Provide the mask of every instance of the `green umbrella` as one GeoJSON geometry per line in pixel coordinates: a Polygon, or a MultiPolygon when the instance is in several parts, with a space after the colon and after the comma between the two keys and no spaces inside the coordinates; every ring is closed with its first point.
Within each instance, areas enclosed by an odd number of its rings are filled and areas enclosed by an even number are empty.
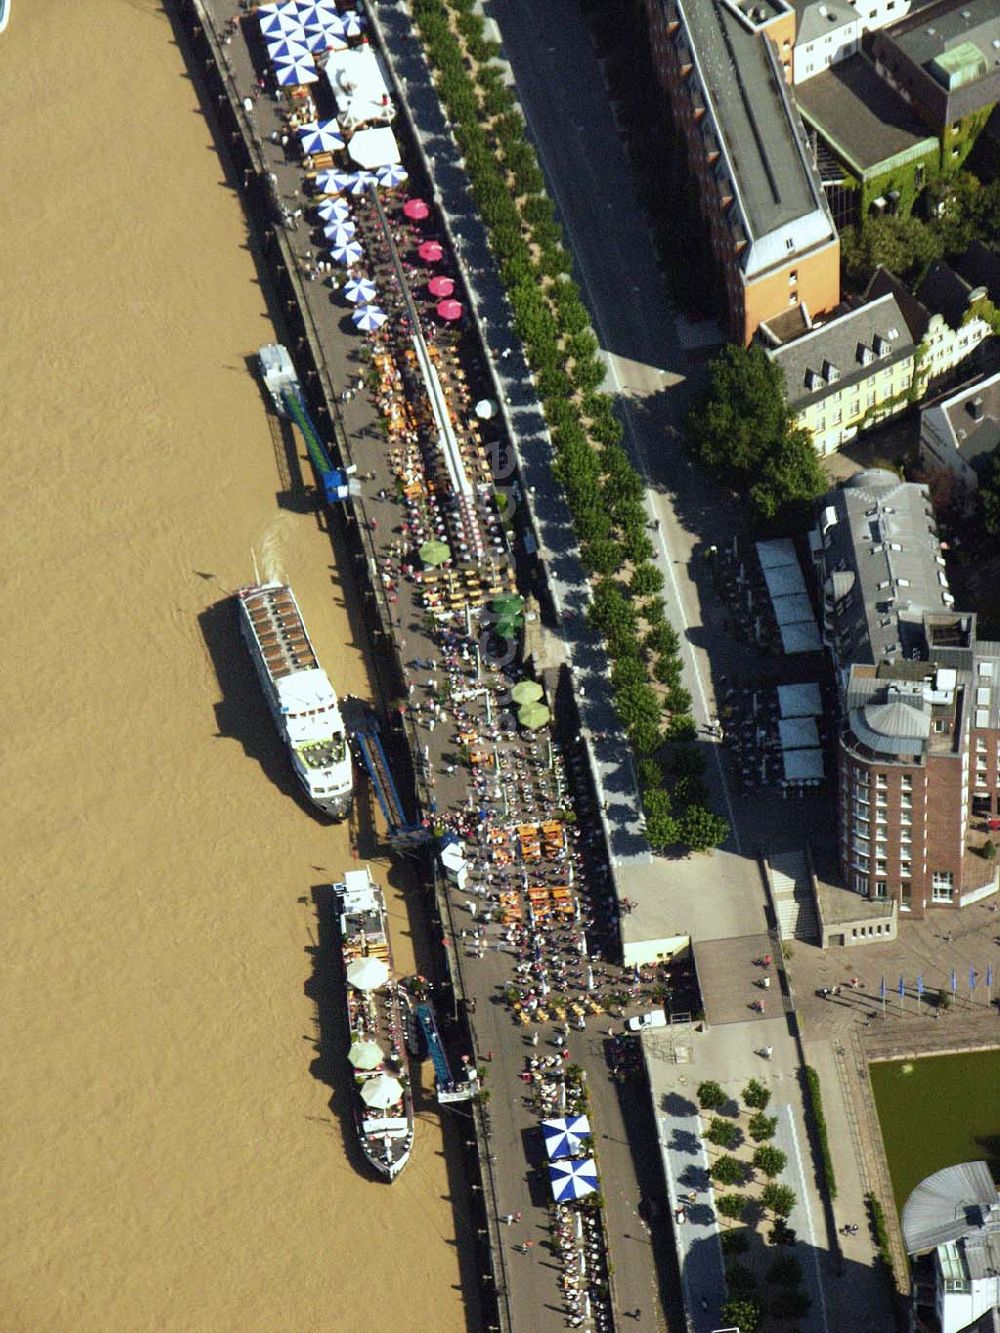
{"type": "Polygon", "coordinates": [[[511,639],[515,638],[517,631],[520,626],[520,622],[518,621],[504,619],[497,622],[493,628],[496,636],[503,639],[511,639]]]}
{"type": "Polygon", "coordinates": [[[521,707],[518,714],[518,720],[523,727],[530,730],[535,730],[547,724],[552,716],[549,708],[540,702],[532,702],[521,707]]]}
{"type": "Polygon", "coordinates": [[[452,554],[449,545],[443,541],[432,539],[423,543],[419,549],[419,555],[422,562],[426,565],[431,567],[440,565],[450,558],[452,554]]]}
{"type": "Polygon", "coordinates": [[[519,705],[525,705],[540,700],[544,692],[541,684],[532,680],[522,680],[513,686],[510,697],[519,705]]]}
{"type": "Polygon", "coordinates": [[[499,616],[504,617],[512,614],[516,615],[522,611],[524,604],[524,599],[516,594],[508,593],[500,595],[490,601],[490,609],[499,616]]]}
{"type": "Polygon", "coordinates": [[[385,1057],[381,1048],[376,1042],[369,1040],[356,1040],[351,1047],[347,1057],[354,1068],[364,1070],[373,1070],[382,1064],[385,1057]]]}

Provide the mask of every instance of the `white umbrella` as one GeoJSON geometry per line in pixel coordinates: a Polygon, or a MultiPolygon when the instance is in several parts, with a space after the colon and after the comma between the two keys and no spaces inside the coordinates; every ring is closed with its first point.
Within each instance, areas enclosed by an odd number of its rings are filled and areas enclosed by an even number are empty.
{"type": "Polygon", "coordinates": [[[478,419],[483,420],[490,420],[496,415],[497,409],[497,404],[491,399],[485,398],[478,401],[475,405],[475,414],[478,419]]]}
{"type": "Polygon", "coordinates": [[[279,10],[272,13],[262,13],[259,18],[260,28],[265,40],[274,40],[281,37],[290,36],[294,38],[300,38],[303,30],[297,19],[279,10]]]}
{"type": "Polygon", "coordinates": [[[356,224],[348,219],[343,221],[331,221],[325,224],[323,230],[331,245],[336,246],[344,245],[354,237],[356,230],[356,224]]]}
{"type": "Polygon", "coordinates": [[[547,1155],[551,1159],[565,1159],[585,1150],[584,1139],[591,1137],[590,1123],[586,1116],[572,1115],[571,1116],[542,1120],[541,1127],[547,1155]]]}
{"type": "Polygon", "coordinates": [[[386,1074],[380,1074],[366,1081],[361,1089],[361,1096],[366,1105],[374,1108],[385,1109],[394,1105],[401,1100],[403,1093],[402,1085],[396,1078],[386,1074]]]}
{"type": "Polygon", "coordinates": [[[279,61],[274,61],[274,69],[277,82],[282,86],[300,86],[317,82],[319,77],[315,67],[312,63],[289,61],[285,62],[279,61]]]}
{"type": "Polygon", "coordinates": [[[386,322],[387,317],[385,313],[377,307],[370,305],[363,305],[356,308],[352,314],[352,321],[357,328],[362,331],[374,331],[386,322]]]}
{"type": "Polygon", "coordinates": [[[353,173],[347,173],[340,171],[324,171],[317,174],[316,188],[320,193],[329,194],[334,194],[342,192],[352,184],[355,178],[353,173]]]}
{"type": "Polygon", "coordinates": [[[312,63],[312,55],[309,49],[304,43],[293,38],[283,37],[267,43],[267,51],[272,62],[281,61],[286,61],[312,63]]]}
{"type": "Polygon", "coordinates": [[[359,172],[352,177],[352,181],[349,187],[350,193],[354,196],[359,196],[367,192],[370,186],[377,183],[377,177],[373,174],[369,172],[359,172]]]}
{"type": "Polygon", "coordinates": [[[359,16],[353,12],[343,15],[344,22],[345,36],[350,37],[360,36],[365,26],[365,21],[359,16]]]}
{"type": "Polygon", "coordinates": [[[362,246],[355,240],[350,240],[345,245],[331,249],[332,257],[338,262],[350,266],[360,261],[364,253],[362,246]]]}
{"type": "Polygon", "coordinates": [[[387,125],[359,130],[353,134],[348,145],[348,152],[351,160],[362,171],[375,172],[380,168],[400,163],[399,147],[392,130],[387,125]]]}
{"type": "Polygon", "coordinates": [[[593,1159],[571,1160],[550,1163],[549,1168],[550,1181],[556,1203],[577,1199],[597,1190],[598,1182],[596,1163],[593,1159]]]}
{"type": "Polygon", "coordinates": [[[348,1055],[348,1060],[354,1068],[371,1071],[377,1068],[383,1061],[385,1057],[382,1049],[377,1042],[370,1040],[357,1040],[351,1045],[348,1055]]]}
{"type": "Polygon", "coordinates": [[[385,962],[373,956],[368,956],[351,961],[346,970],[347,982],[357,989],[365,991],[377,989],[385,984],[390,974],[389,968],[385,962]]]}
{"type": "Polygon", "coordinates": [[[346,201],[339,199],[325,199],[317,205],[317,210],[321,218],[325,221],[335,221],[342,222],[350,219],[350,209],[346,201]]]}
{"type": "Polygon", "coordinates": [[[327,120],[304,125],[298,131],[304,153],[333,152],[344,148],[344,141],[336,121],[327,120]]]}
{"type": "Polygon", "coordinates": [[[408,178],[408,172],[399,164],[390,164],[380,168],[376,174],[379,185],[385,188],[394,188],[406,182],[408,178]]]}
{"type": "Polygon", "coordinates": [[[375,285],[370,279],[363,277],[348,280],[342,289],[343,294],[349,302],[356,304],[367,304],[374,300],[377,293],[375,285]]]}

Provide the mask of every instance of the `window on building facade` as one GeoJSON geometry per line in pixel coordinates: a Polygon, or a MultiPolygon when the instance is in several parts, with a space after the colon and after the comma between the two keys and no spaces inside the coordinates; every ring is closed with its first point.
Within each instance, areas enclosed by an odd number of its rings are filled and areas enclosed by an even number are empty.
{"type": "Polygon", "coordinates": [[[883,879],[884,880],[876,880],[875,887],[875,898],[885,898],[887,894],[887,881],[883,879]]]}
{"type": "Polygon", "coordinates": [[[954,892],[954,876],[952,871],[934,871],[932,875],[932,900],[940,902],[953,900],[954,892]]]}

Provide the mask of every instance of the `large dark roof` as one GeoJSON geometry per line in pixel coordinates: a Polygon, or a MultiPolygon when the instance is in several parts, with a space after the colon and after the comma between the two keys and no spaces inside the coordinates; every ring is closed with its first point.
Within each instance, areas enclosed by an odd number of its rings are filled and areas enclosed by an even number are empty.
{"type": "Polygon", "coordinates": [[[930,151],[937,147],[937,140],[909,109],[903,100],[875,71],[870,61],[863,54],[856,54],[794,88],[795,99],[804,120],[819,132],[838,156],[850,167],[862,174],[903,152],[923,145],[930,151]]]}
{"type": "Polygon", "coordinates": [[[957,265],[958,270],[974,287],[981,286],[986,287],[990,299],[996,304],[1000,304],[1000,251],[991,248],[979,240],[973,240],[957,265]]]}
{"type": "Polygon", "coordinates": [[[917,295],[922,304],[930,311],[942,314],[949,326],[954,330],[959,327],[968,308],[971,285],[944,261],[934,261],[918,290],[917,295]]]}

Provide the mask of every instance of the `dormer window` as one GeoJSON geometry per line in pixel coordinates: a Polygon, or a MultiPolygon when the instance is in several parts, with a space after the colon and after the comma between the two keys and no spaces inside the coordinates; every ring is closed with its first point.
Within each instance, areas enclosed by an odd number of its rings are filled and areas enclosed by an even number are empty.
{"type": "Polygon", "coordinates": [[[834,384],[840,377],[839,369],[828,360],[826,360],[823,367],[824,375],[827,384],[834,384]]]}
{"type": "Polygon", "coordinates": [[[811,391],[815,390],[823,386],[825,382],[823,376],[816,370],[811,368],[806,370],[805,381],[806,388],[811,391]]]}
{"type": "Polygon", "coordinates": [[[892,349],[889,340],[881,335],[876,335],[873,341],[874,352],[878,357],[882,358],[888,355],[892,349]]]}
{"type": "Polygon", "coordinates": [[[871,364],[874,359],[874,353],[870,347],[863,343],[859,343],[857,347],[857,360],[864,366],[871,364]]]}

